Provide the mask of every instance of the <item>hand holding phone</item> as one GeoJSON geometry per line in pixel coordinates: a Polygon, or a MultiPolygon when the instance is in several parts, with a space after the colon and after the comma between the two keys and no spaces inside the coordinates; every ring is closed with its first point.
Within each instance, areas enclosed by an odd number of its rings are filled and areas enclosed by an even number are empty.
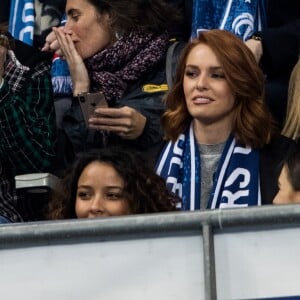
{"type": "Polygon", "coordinates": [[[87,127],[89,126],[88,121],[90,117],[92,117],[95,113],[95,109],[99,107],[108,107],[108,105],[104,95],[102,92],[98,92],[94,93],[80,93],[78,97],[82,113],[87,127]]]}

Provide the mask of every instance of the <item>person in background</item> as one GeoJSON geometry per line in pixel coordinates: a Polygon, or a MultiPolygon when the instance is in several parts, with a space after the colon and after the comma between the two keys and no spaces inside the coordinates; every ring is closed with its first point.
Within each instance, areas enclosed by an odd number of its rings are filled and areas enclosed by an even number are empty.
{"type": "Polygon", "coordinates": [[[287,204],[300,203],[300,154],[299,150],[294,152],[290,155],[288,157],[285,161],[280,175],[278,181],[279,190],[275,197],[274,196],[273,204],[287,204]]]}
{"type": "Polygon", "coordinates": [[[299,142],[300,134],[300,57],[297,63],[293,69],[290,77],[288,91],[288,98],[286,118],[284,124],[284,126],[282,130],[282,134],[299,142]]]}
{"type": "Polygon", "coordinates": [[[53,26],[59,26],[64,15],[66,0],[34,0],[35,16],[34,29],[34,33],[33,44],[36,48],[40,49],[44,46],[45,40],[47,36],[51,31],[53,26]]]}
{"type": "Polygon", "coordinates": [[[292,140],[276,134],[273,125],[273,120],[264,103],[264,76],[252,53],[240,39],[230,32],[216,29],[202,32],[199,37],[188,43],[184,50],[178,67],[177,76],[173,88],[166,96],[166,111],[161,119],[167,143],[156,166],[157,173],[166,179],[168,187],[182,198],[182,210],[188,210],[228,207],[243,207],[271,203],[277,191],[277,181],[279,174],[278,165],[295,146],[292,140]]]}
{"type": "Polygon", "coordinates": [[[68,63],[72,81],[74,98],[71,109],[64,115],[63,127],[72,145],[72,151],[76,153],[93,148],[100,148],[109,145],[124,145],[140,151],[144,156],[153,165],[162,146],[162,134],[160,126],[160,118],[164,110],[162,98],[168,88],[165,73],[165,59],[170,37],[167,31],[168,23],[173,19],[165,16],[172,16],[171,7],[161,0],[149,1],[119,1],[68,0],[66,4],[67,21],[64,27],[53,29],[56,36],[50,34],[46,40],[44,50],[60,50],[68,63]],[[88,129],[84,123],[77,97],[84,92],[93,92],[103,92],[108,103],[109,108],[96,108],[94,116],[90,118],[88,129]]]}
{"type": "Polygon", "coordinates": [[[262,69],[266,77],[266,103],[270,110],[280,129],[282,129],[285,118],[287,105],[288,83],[291,72],[298,60],[300,43],[300,4],[298,0],[283,1],[281,0],[265,0],[266,14],[267,23],[265,27],[252,35],[252,37],[245,43],[254,54],[262,69]]]}
{"type": "Polygon", "coordinates": [[[193,10],[188,14],[190,15],[191,31],[191,38],[195,38],[203,31],[213,29],[221,29],[229,31],[233,33],[241,39],[245,41],[255,32],[262,29],[262,28],[266,22],[265,18],[263,1],[259,0],[243,1],[221,0],[185,0],[187,9],[193,10]]]}
{"type": "Polygon", "coordinates": [[[124,149],[119,147],[111,147],[89,151],[79,154],[73,164],[69,167],[49,205],[48,219],[89,218],[150,213],[172,211],[176,210],[176,206],[179,200],[175,195],[169,192],[165,185],[165,181],[154,172],[151,168],[147,167],[144,161],[138,154],[131,150],[124,149]]]}
{"type": "Polygon", "coordinates": [[[0,121],[0,211],[1,221],[12,222],[17,222],[26,220],[27,212],[20,210],[20,205],[23,200],[21,196],[18,196],[14,187],[14,176],[20,174],[38,172],[43,172],[50,169],[52,160],[54,156],[55,132],[55,120],[50,71],[51,55],[41,52],[32,47],[12,38],[8,32],[7,23],[2,20],[0,22],[0,121]]]}

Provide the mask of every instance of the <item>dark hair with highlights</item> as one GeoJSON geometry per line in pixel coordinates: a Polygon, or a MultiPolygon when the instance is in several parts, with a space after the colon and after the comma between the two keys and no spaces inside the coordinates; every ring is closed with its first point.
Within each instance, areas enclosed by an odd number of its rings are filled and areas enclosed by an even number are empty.
{"type": "Polygon", "coordinates": [[[179,201],[179,198],[167,189],[164,179],[157,175],[154,170],[147,166],[138,153],[118,147],[107,147],[109,148],[95,150],[79,154],[73,165],[69,167],[58,188],[50,202],[47,215],[47,219],[61,219],[76,218],[75,207],[77,188],[79,178],[86,166],[95,161],[107,163],[113,167],[124,181],[125,185],[124,190],[125,196],[129,203],[130,210],[132,214],[143,214],[148,213],[172,211],[176,210],[176,205],[179,201]]]}
{"type": "Polygon", "coordinates": [[[256,148],[260,148],[269,142],[275,127],[270,113],[264,102],[264,76],[252,53],[244,43],[237,37],[233,34],[224,30],[215,29],[202,32],[198,37],[187,44],[183,51],[178,65],[176,79],[173,87],[166,97],[166,105],[167,109],[162,118],[162,122],[165,132],[165,138],[169,140],[175,141],[181,133],[185,132],[192,121],[192,117],[189,113],[186,105],[183,84],[187,59],[191,51],[197,46],[201,44],[207,45],[213,51],[220,63],[226,79],[235,96],[235,102],[233,128],[232,132],[239,143],[256,148]]]}

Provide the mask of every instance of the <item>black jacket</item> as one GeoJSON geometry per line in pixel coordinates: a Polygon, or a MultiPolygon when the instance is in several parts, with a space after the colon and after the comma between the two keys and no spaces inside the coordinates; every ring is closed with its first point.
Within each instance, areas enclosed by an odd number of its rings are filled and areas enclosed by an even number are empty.
{"type": "Polygon", "coordinates": [[[154,69],[145,76],[128,90],[122,99],[116,103],[116,107],[128,106],[135,109],[144,115],[147,119],[146,125],[141,136],[134,140],[126,140],[114,134],[105,134],[86,128],[83,117],[79,106],[79,102],[74,99],[71,109],[65,114],[63,122],[63,128],[70,142],[69,147],[66,151],[69,155],[67,164],[71,163],[75,155],[80,152],[89,150],[93,148],[99,148],[112,145],[113,146],[119,145],[125,147],[141,152],[146,162],[149,162],[150,166],[154,166],[163,143],[162,136],[163,136],[160,121],[161,116],[165,109],[163,101],[163,96],[166,92],[158,90],[161,85],[166,85],[166,75],[164,62],[158,68],[154,69]],[[144,87],[148,85],[153,85],[158,89],[148,93],[144,87]],[[70,155],[71,151],[74,156],[70,155]]]}
{"type": "Polygon", "coordinates": [[[297,62],[299,54],[300,40],[300,4],[299,0],[291,0],[287,1],[279,0],[268,0],[266,3],[267,28],[263,30],[260,34],[262,38],[263,55],[260,63],[266,77],[266,100],[268,105],[280,128],[283,126],[286,112],[288,84],[290,75],[293,68],[297,62]]]}
{"type": "Polygon", "coordinates": [[[271,204],[274,198],[278,191],[278,180],[285,158],[296,149],[296,143],[292,140],[281,135],[273,138],[271,142],[263,148],[260,152],[260,180],[261,194],[262,204],[271,204]]]}

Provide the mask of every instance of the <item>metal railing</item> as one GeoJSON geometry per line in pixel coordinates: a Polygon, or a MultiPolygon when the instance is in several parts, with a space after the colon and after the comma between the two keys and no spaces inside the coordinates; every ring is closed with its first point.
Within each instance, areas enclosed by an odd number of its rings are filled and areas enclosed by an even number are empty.
{"type": "Polygon", "coordinates": [[[6,224],[0,226],[0,248],[5,249],[53,244],[74,243],[79,239],[89,241],[94,239],[106,241],[141,239],[149,236],[153,237],[162,236],[175,236],[179,234],[192,233],[201,235],[203,240],[203,254],[205,299],[217,299],[217,294],[215,260],[214,239],[215,233],[221,234],[226,229],[234,229],[246,231],[251,230],[254,228],[259,229],[284,227],[300,227],[300,205],[284,205],[280,206],[268,206],[244,208],[223,209],[189,212],[162,213],[156,214],[115,217],[100,219],[70,220],[38,222],[14,224],[6,224]]]}

